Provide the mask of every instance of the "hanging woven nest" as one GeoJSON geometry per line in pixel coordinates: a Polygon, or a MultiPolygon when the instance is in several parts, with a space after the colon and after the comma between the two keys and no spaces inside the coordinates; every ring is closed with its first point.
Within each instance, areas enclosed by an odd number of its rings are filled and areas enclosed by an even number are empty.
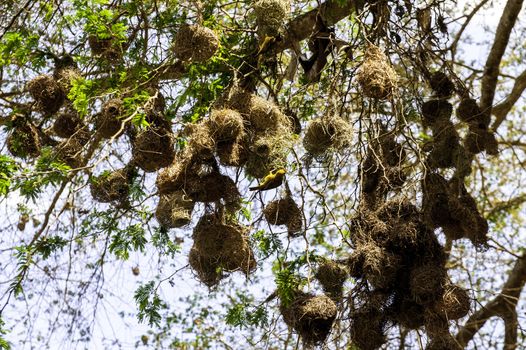
{"type": "Polygon", "coordinates": [[[54,78],[61,87],[65,94],[67,96],[73,86],[73,82],[82,78],[81,72],[74,66],[73,67],[68,67],[63,68],[59,69],[56,69],[53,74],[54,78]]]}
{"type": "Polygon", "coordinates": [[[381,289],[386,289],[391,287],[396,281],[396,277],[398,272],[401,267],[401,257],[390,252],[370,242],[357,247],[363,255],[364,257],[363,271],[366,279],[374,288],[381,289]]]}
{"type": "Polygon", "coordinates": [[[330,260],[323,260],[318,266],[317,270],[315,274],[315,278],[319,281],[322,287],[324,292],[332,299],[337,301],[342,299],[343,293],[343,286],[345,282],[349,275],[346,267],[334,261],[330,260]]]}
{"type": "Polygon", "coordinates": [[[188,139],[188,152],[192,154],[195,159],[206,160],[212,159],[214,155],[215,147],[215,141],[212,135],[212,131],[205,122],[201,122],[196,124],[190,124],[186,125],[184,132],[188,139]]]}
{"type": "Polygon", "coordinates": [[[232,142],[240,138],[244,132],[244,120],[240,113],[234,110],[228,109],[213,109],[206,123],[212,138],[217,143],[223,143],[232,142]]]}
{"type": "Polygon", "coordinates": [[[278,35],[286,22],[291,10],[291,5],[290,0],[259,0],[254,3],[253,7],[255,12],[259,35],[262,37],[266,36],[274,36],[278,35]]]}
{"type": "Polygon", "coordinates": [[[460,102],[456,110],[456,114],[459,119],[464,122],[469,123],[481,120],[482,112],[475,99],[469,98],[463,98],[460,102]]]}
{"type": "Polygon", "coordinates": [[[222,200],[227,204],[231,204],[240,201],[241,196],[235,183],[230,177],[221,174],[217,171],[213,171],[203,175],[194,174],[187,177],[183,186],[184,190],[188,197],[197,202],[201,202],[210,203],[222,200]]]}
{"type": "Polygon", "coordinates": [[[153,172],[170,165],[174,159],[175,155],[174,144],[174,138],[172,132],[163,128],[151,127],[150,128],[140,131],[137,135],[132,145],[133,162],[139,167],[146,172],[153,172]]]}
{"type": "Polygon", "coordinates": [[[357,73],[356,78],[364,96],[376,99],[384,100],[390,98],[396,88],[398,78],[397,74],[389,62],[386,55],[376,46],[370,44],[365,53],[365,58],[357,73]]]}
{"type": "Polygon", "coordinates": [[[95,128],[100,135],[104,138],[108,139],[113,137],[115,138],[119,136],[123,133],[124,129],[123,121],[122,120],[124,112],[123,101],[117,97],[106,102],[102,107],[102,111],[98,116],[95,122],[95,128]]]}
{"type": "Polygon", "coordinates": [[[35,158],[39,156],[41,151],[41,140],[36,127],[29,123],[24,123],[19,126],[16,126],[9,135],[6,141],[7,148],[12,155],[24,159],[31,158],[35,158]]]}
{"type": "Polygon", "coordinates": [[[194,229],[193,234],[194,243],[190,259],[190,264],[202,282],[210,286],[216,284],[220,280],[219,276],[224,272],[242,271],[243,273],[248,274],[256,268],[256,264],[253,253],[248,240],[247,228],[235,223],[231,223],[225,222],[221,215],[213,213],[203,215],[194,229]],[[209,278],[211,271],[215,272],[214,278],[209,278]]]}
{"type": "Polygon", "coordinates": [[[32,97],[35,101],[37,110],[47,115],[51,115],[58,111],[63,104],[66,97],[64,91],[58,82],[49,75],[39,75],[27,84],[27,88],[32,97]]]}
{"type": "Polygon", "coordinates": [[[356,309],[351,311],[350,317],[351,317],[350,337],[353,343],[362,350],[372,350],[379,349],[387,340],[385,334],[385,328],[386,322],[380,306],[373,302],[371,303],[369,299],[365,299],[367,300],[366,304],[356,309]]]}
{"type": "Polygon", "coordinates": [[[439,314],[449,320],[456,320],[465,317],[469,313],[471,305],[471,301],[467,291],[459,286],[451,284],[445,286],[443,295],[441,300],[440,300],[433,305],[433,309],[439,314]]]}
{"type": "Polygon", "coordinates": [[[310,121],[307,127],[305,135],[303,139],[303,144],[307,152],[316,157],[321,156],[332,150],[337,151],[343,150],[351,145],[352,139],[352,128],[350,124],[340,117],[331,117],[327,118],[323,118],[310,121]]]}
{"type": "Polygon", "coordinates": [[[128,201],[128,197],[130,185],[132,178],[132,171],[128,168],[123,168],[112,172],[107,171],[100,175],[91,179],[90,184],[90,189],[92,197],[98,202],[105,203],[115,202],[124,203],[128,201]]]}
{"type": "Polygon", "coordinates": [[[427,305],[440,299],[443,293],[446,280],[446,269],[442,266],[433,263],[429,263],[424,265],[415,267],[411,271],[409,284],[412,297],[415,301],[422,305],[427,305]]]}
{"type": "Polygon", "coordinates": [[[59,143],[55,148],[55,154],[58,160],[71,167],[72,168],[79,168],[82,164],[83,153],[86,140],[84,136],[78,133],[73,136],[59,143]]]}
{"type": "Polygon", "coordinates": [[[438,97],[443,98],[448,98],[453,94],[455,90],[455,86],[454,84],[445,73],[438,71],[431,74],[429,78],[429,83],[432,89],[438,97]]]}
{"type": "Polygon", "coordinates": [[[288,305],[280,304],[280,311],[286,324],[297,332],[305,344],[310,345],[315,345],[323,343],[327,338],[332,328],[333,323],[336,318],[337,312],[337,307],[334,301],[326,295],[315,295],[303,293],[298,291],[292,300],[288,305]]]}
{"type": "Polygon", "coordinates": [[[274,103],[256,95],[251,95],[249,100],[248,109],[245,111],[241,111],[246,120],[248,125],[247,127],[256,132],[263,133],[276,132],[278,131],[292,133],[292,126],[289,118],[284,114],[281,111],[274,103]]]}
{"type": "Polygon", "coordinates": [[[53,124],[53,128],[52,129],[55,135],[62,138],[69,138],[84,126],[82,120],[77,113],[73,112],[65,112],[60,114],[59,114],[53,124]]]}
{"type": "Polygon", "coordinates": [[[421,108],[424,126],[432,126],[438,123],[442,123],[446,121],[449,121],[453,110],[453,106],[448,102],[444,100],[437,99],[433,100],[427,101],[423,103],[421,108]]]}
{"type": "Polygon", "coordinates": [[[303,229],[303,215],[300,209],[294,200],[289,194],[284,198],[273,201],[266,205],[263,211],[265,218],[270,225],[287,225],[289,236],[294,236],[303,229]]]}
{"type": "Polygon", "coordinates": [[[183,61],[205,62],[215,54],[219,47],[220,42],[216,33],[212,30],[206,27],[198,25],[182,25],[176,35],[173,46],[173,50],[176,57],[183,61]]]}
{"type": "Polygon", "coordinates": [[[234,141],[228,142],[218,142],[216,145],[216,154],[219,160],[220,164],[227,166],[241,167],[245,164],[248,158],[249,152],[247,141],[248,141],[246,136],[243,136],[238,139],[234,141]]]}
{"type": "Polygon", "coordinates": [[[402,326],[408,329],[418,329],[424,325],[424,307],[417,303],[411,298],[406,295],[397,295],[393,303],[390,307],[393,321],[402,326]]]}
{"type": "Polygon", "coordinates": [[[100,38],[96,35],[90,35],[88,38],[88,43],[92,52],[93,56],[97,57],[101,57],[108,61],[112,62],[116,62],[122,59],[125,50],[124,45],[115,38],[112,37],[108,38],[100,38]]]}
{"type": "Polygon", "coordinates": [[[249,152],[245,166],[245,170],[246,174],[255,178],[262,178],[271,172],[271,170],[285,167],[287,163],[286,161],[288,148],[292,140],[290,133],[275,133],[267,135],[262,135],[253,140],[249,148],[249,152]]]}
{"type": "Polygon", "coordinates": [[[183,191],[178,191],[167,194],[161,194],[156,210],[155,215],[160,225],[167,228],[180,228],[190,223],[192,212],[196,203],[186,196],[183,191]]]}

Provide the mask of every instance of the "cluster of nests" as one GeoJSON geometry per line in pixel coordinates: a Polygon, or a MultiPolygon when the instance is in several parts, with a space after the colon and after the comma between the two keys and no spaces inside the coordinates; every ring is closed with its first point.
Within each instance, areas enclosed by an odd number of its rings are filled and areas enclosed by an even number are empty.
{"type": "Polygon", "coordinates": [[[364,54],[364,60],[357,73],[356,78],[359,85],[364,96],[378,100],[385,100],[390,98],[393,94],[397,86],[398,79],[398,75],[389,62],[387,57],[381,49],[374,45],[369,45],[364,54]]]}
{"type": "Polygon", "coordinates": [[[397,142],[393,131],[388,131],[385,127],[381,126],[380,131],[380,135],[370,141],[365,158],[360,166],[361,180],[361,192],[363,200],[372,206],[386,196],[389,191],[396,190],[403,186],[407,178],[406,170],[404,163],[407,157],[407,154],[403,147],[397,142]]]}
{"type": "Polygon", "coordinates": [[[436,72],[430,75],[429,84],[436,94],[436,98],[426,102],[422,106],[423,125],[431,129],[433,134],[433,141],[423,149],[429,153],[427,163],[430,169],[434,169],[456,167],[459,175],[464,177],[469,175],[472,155],[485,151],[489,154],[497,154],[497,143],[493,133],[488,130],[490,118],[480,110],[475,100],[467,97],[461,100],[456,111],[457,117],[462,121],[468,123],[469,131],[461,146],[460,139],[453,123],[450,119],[454,108],[447,100],[453,93],[456,87],[444,72],[436,72]]]}
{"type": "Polygon", "coordinates": [[[477,247],[484,247],[487,242],[488,224],[486,220],[480,213],[473,197],[469,194],[464,185],[458,178],[454,177],[449,181],[440,175],[435,173],[430,173],[422,180],[423,198],[423,212],[427,223],[433,228],[441,227],[446,237],[451,240],[455,240],[463,238],[468,238],[477,247]]]}
{"type": "Polygon", "coordinates": [[[248,233],[248,228],[241,225],[228,217],[221,209],[210,213],[205,213],[200,219],[194,229],[192,238],[194,242],[189,255],[189,262],[191,267],[201,282],[210,287],[218,284],[221,279],[225,277],[225,273],[237,271],[241,271],[247,275],[256,268],[256,262],[254,258],[254,254],[249,244],[248,233]]]}
{"type": "Polygon", "coordinates": [[[258,34],[263,38],[267,36],[275,37],[282,33],[283,27],[291,11],[291,4],[290,0],[258,0],[252,5],[256,16],[256,21],[258,29],[258,34]]]}
{"type": "Polygon", "coordinates": [[[426,223],[422,214],[414,205],[405,200],[392,199],[373,209],[363,204],[351,223],[351,238],[356,247],[347,261],[347,267],[350,275],[360,281],[354,291],[351,313],[351,339],[361,349],[376,349],[386,342],[385,332],[388,325],[400,325],[408,329],[415,329],[424,326],[431,340],[426,349],[455,349],[456,347],[436,347],[445,342],[450,345],[449,321],[464,317],[470,310],[470,299],[465,289],[449,283],[445,266],[446,256],[431,227],[426,223]]]}
{"type": "Polygon", "coordinates": [[[57,115],[62,106],[67,102],[66,93],[71,87],[71,82],[81,75],[74,66],[57,67],[52,75],[40,75],[28,82],[27,89],[34,102],[33,106],[35,110],[41,113],[45,119],[52,120],[53,124],[51,128],[44,131],[28,116],[13,115],[12,120],[12,130],[7,140],[7,148],[14,156],[24,159],[39,157],[43,147],[48,146],[53,148],[56,158],[73,168],[79,167],[81,163],[81,154],[84,146],[91,136],[87,128],[83,127],[81,119],[74,113],[65,112],[57,115]],[[52,136],[60,137],[62,141],[57,141],[52,136]]]}

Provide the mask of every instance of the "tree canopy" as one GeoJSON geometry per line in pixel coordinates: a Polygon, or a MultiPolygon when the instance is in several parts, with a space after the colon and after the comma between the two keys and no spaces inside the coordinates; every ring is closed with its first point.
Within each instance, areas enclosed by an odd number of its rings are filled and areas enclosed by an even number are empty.
{"type": "Polygon", "coordinates": [[[524,288],[526,277],[524,215],[525,113],[526,66],[526,25],[522,0],[449,2],[445,1],[330,0],[322,1],[270,0],[122,0],[20,1],[4,0],[0,5],[0,202],[4,213],[1,228],[0,348],[164,348],[287,349],[319,347],[333,349],[523,349],[526,342],[524,288]]]}

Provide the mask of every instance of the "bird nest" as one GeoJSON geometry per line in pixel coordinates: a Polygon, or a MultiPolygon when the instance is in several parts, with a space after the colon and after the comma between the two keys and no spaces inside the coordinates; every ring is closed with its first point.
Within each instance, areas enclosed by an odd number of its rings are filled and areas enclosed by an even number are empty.
{"type": "Polygon", "coordinates": [[[243,118],[239,112],[231,109],[213,109],[206,123],[212,138],[217,143],[224,143],[233,142],[242,137],[244,130],[244,122],[243,118]]]}
{"type": "Polygon", "coordinates": [[[260,35],[264,37],[265,35],[270,36],[275,36],[279,34],[291,11],[291,5],[290,0],[257,0],[253,6],[260,35]]]}
{"type": "Polygon", "coordinates": [[[196,124],[188,124],[185,128],[184,133],[188,138],[188,148],[187,152],[191,154],[194,158],[202,160],[207,160],[213,158],[215,147],[215,141],[211,135],[211,131],[208,127],[206,123],[201,122],[196,124]]]}
{"type": "Polygon", "coordinates": [[[34,126],[29,123],[26,123],[19,126],[15,127],[8,137],[6,141],[7,148],[12,155],[23,159],[30,158],[34,158],[39,156],[41,151],[41,140],[37,130],[34,126]]]}
{"type": "Polygon", "coordinates": [[[261,97],[251,94],[247,110],[241,111],[246,119],[249,128],[257,133],[266,132],[266,133],[279,131],[291,133],[292,129],[291,121],[286,115],[282,113],[278,106],[271,102],[261,97]]]}
{"type": "Polygon", "coordinates": [[[183,191],[176,191],[168,194],[161,194],[155,213],[156,218],[160,225],[167,228],[177,228],[182,227],[190,223],[192,212],[196,203],[189,198],[183,191]]]}
{"type": "Polygon", "coordinates": [[[440,299],[442,295],[446,279],[446,271],[444,267],[435,263],[427,263],[427,264],[413,268],[410,273],[410,280],[409,284],[412,297],[416,302],[422,305],[427,305],[440,299]]]}
{"type": "Polygon", "coordinates": [[[315,278],[319,281],[324,291],[328,296],[334,300],[340,300],[343,295],[343,286],[345,282],[348,277],[348,272],[346,267],[334,261],[330,260],[323,260],[318,266],[317,270],[315,274],[315,278]]]}
{"type": "Polygon", "coordinates": [[[289,147],[292,140],[290,133],[282,132],[278,132],[276,133],[262,135],[253,140],[250,146],[245,167],[245,173],[255,178],[262,178],[268,174],[274,169],[286,167],[287,150],[289,147]]]}
{"type": "Polygon", "coordinates": [[[220,215],[213,213],[203,215],[194,229],[193,234],[194,243],[190,255],[190,265],[202,282],[209,286],[217,284],[225,272],[241,271],[247,275],[256,268],[256,264],[253,253],[248,240],[247,228],[236,223],[225,222],[225,219],[220,215]]]}
{"type": "Polygon", "coordinates": [[[36,102],[36,109],[47,115],[51,115],[59,110],[63,104],[66,96],[64,91],[58,82],[49,75],[39,75],[27,84],[27,88],[32,97],[36,102]]]}
{"type": "Polygon", "coordinates": [[[396,72],[392,67],[388,60],[386,55],[376,46],[370,45],[365,53],[365,57],[363,62],[357,73],[356,78],[364,95],[371,98],[383,100],[389,98],[393,93],[396,88],[398,77],[396,72]]]}
{"type": "Polygon", "coordinates": [[[140,131],[136,137],[132,145],[133,162],[139,167],[146,172],[153,172],[170,165],[175,157],[174,142],[174,138],[171,131],[163,128],[155,127],[150,127],[150,128],[140,131]]]}
{"type": "Polygon", "coordinates": [[[352,141],[352,126],[346,121],[339,117],[330,117],[328,118],[323,118],[310,121],[307,127],[305,135],[303,139],[303,144],[307,152],[314,156],[321,156],[332,150],[338,151],[350,146],[352,141]]]}
{"type": "Polygon", "coordinates": [[[438,71],[431,74],[429,78],[429,83],[432,89],[436,93],[437,97],[446,98],[451,96],[455,90],[455,86],[454,84],[445,73],[438,71]]]}
{"type": "Polygon", "coordinates": [[[432,126],[437,123],[449,120],[452,114],[453,106],[448,102],[444,100],[438,99],[427,101],[422,104],[421,109],[423,120],[424,126],[432,126]]]}
{"type": "Polygon", "coordinates": [[[391,306],[393,321],[402,326],[408,329],[417,329],[424,325],[424,307],[416,302],[411,298],[406,295],[397,295],[397,297],[391,306]]]}
{"type": "Polygon", "coordinates": [[[83,123],[81,118],[79,117],[77,113],[73,112],[66,112],[60,114],[55,120],[53,124],[53,128],[52,129],[55,135],[62,138],[68,138],[70,137],[83,127],[83,123]]]}
{"type": "Polygon", "coordinates": [[[433,309],[440,315],[449,320],[456,320],[462,318],[468,314],[470,310],[471,305],[471,301],[467,291],[459,286],[451,284],[445,286],[442,298],[433,305],[433,309]]]}
{"type": "Polygon", "coordinates": [[[289,194],[284,198],[273,201],[266,205],[263,211],[265,218],[270,225],[287,225],[289,236],[293,236],[300,232],[303,226],[303,216],[300,209],[294,200],[289,194]]]}
{"type": "Polygon", "coordinates": [[[188,197],[197,202],[206,202],[204,203],[216,202],[223,200],[227,204],[234,204],[239,202],[240,198],[240,193],[234,181],[230,177],[221,174],[217,171],[213,171],[211,172],[200,176],[198,175],[188,176],[183,186],[183,188],[188,197]]]}
{"type": "Polygon", "coordinates": [[[79,168],[82,164],[83,152],[86,139],[83,135],[81,136],[79,132],[78,132],[71,137],[59,143],[55,148],[55,154],[56,158],[65,164],[73,168],[79,168]]]}
{"type": "Polygon", "coordinates": [[[106,102],[102,107],[102,111],[98,116],[95,122],[95,128],[102,137],[107,139],[121,135],[124,130],[123,122],[122,119],[124,111],[123,102],[120,98],[115,98],[106,102]]]}
{"type": "Polygon", "coordinates": [[[213,30],[203,26],[197,25],[183,25],[176,34],[173,46],[173,50],[177,58],[184,61],[204,62],[211,58],[217,51],[220,43],[217,35],[213,30]]]}
{"type": "Polygon", "coordinates": [[[487,154],[494,155],[498,154],[498,143],[493,132],[488,131],[487,129],[476,127],[471,127],[469,132],[464,141],[464,145],[467,150],[474,154],[478,154],[486,150],[487,154]]]}
{"type": "Polygon", "coordinates": [[[459,143],[459,136],[453,124],[450,120],[443,120],[433,125],[433,138],[432,149],[428,157],[427,162],[431,169],[444,168],[452,167],[457,165],[459,158],[463,156],[465,152],[463,148],[459,143]]]}
{"type": "Polygon", "coordinates": [[[71,89],[73,82],[77,80],[82,78],[81,72],[76,68],[71,66],[66,68],[56,69],[53,75],[54,77],[65,93],[67,95],[71,89]]]}
{"type": "Polygon", "coordinates": [[[351,311],[350,318],[351,316],[350,337],[352,341],[360,350],[372,350],[379,349],[387,340],[385,334],[385,325],[386,323],[381,310],[375,305],[367,305],[367,304],[351,311]]]}
{"type": "Polygon", "coordinates": [[[124,203],[128,200],[129,189],[131,178],[131,171],[127,168],[123,168],[112,172],[107,171],[97,177],[93,177],[90,181],[90,191],[93,198],[97,201],[103,203],[115,202],[124,203]]]}
{"type": "Polygon", "coordinates": [[[120,60],[123,56],[125,50],[123,44],[116,39],[112,37],[108,38],[100,38],[96,35],[90,35],[88,38],[88,43],[90,47],[92,54],[97,57],[101,57],[111,62],[115,62],[120,60]]]}
{"type": "Polygon", "coordinates": [[[336,318],[337,312],[337,308],[335,303],[332,299],[325,295],[315,295],[303,293],[298,291],[292,301],[286,305],[282,303],[280,306],[280,310],[286,324],[294,329],[299,335],[305,344],[313,345],[323,343],[327,338],[332,328],[333,323],[336,318]]]}
{"type": "Polygon", "coordinates": [[[234,141],[222,142],[218,142],[216,145],[216,154],[219,160],[220,164],[227,166],[241,167],[245,164],[248,159],[249,150],[247,143],[247,136],[238,139],[234,141]]]}
{"type": "Polygon", "coordinates": [[[481,120],[482,112],[475,99],[469,98],[463,98],[460,102],[456,110],[456,114],[459,119],[464,122],[469,123],[481,120]]]}
{"type": "Polygon", "coordinates": [[[357,248],[363,255],[364,259],[363,268],[364,275],[368,282],[376,289],[389,289],[395,283],[397,274],[401,267],[401,257],[395,254],[391,253],[371,242],[358,246],[357,248]]]}

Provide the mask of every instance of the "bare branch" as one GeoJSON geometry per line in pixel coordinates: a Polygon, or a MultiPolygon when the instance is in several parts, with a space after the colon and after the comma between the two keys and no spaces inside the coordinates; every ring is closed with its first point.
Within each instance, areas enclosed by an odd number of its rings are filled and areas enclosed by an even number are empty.
{"type": "Polygon", "coordinates": [[[492,128],[496,130],[504,120],[511,109],[521,96],[526,89],[526,69],[515,80],[515,82],[511,92],[505,100],[497,105],[494,106],[492,111],[496,118],[492,128]]]}
{"type": "Polygon", "coordinates": [[[495,94],[495,90],[497,85],[499,72],[499,67],[510,37],[510,34],[514,26],[522,6],[523,0],[508,0],[498,25],[492,47],[488,56],[485,66],[485,71],[482,78],[481,89],[481,109],[487,116],[491,115],[493,102],[495,94]]]}
{"type": "MultiPolygon", "coordinates": [[[[501,293],[472,315],[465,324],[459,331],[456,337],[457,342],[464,348],[474,336],[484,325],[490,318],[496,316],[501,317],[505,320],[512,315],[515,310],[521,292],[526,282],[526,253],[523,253],[521,257],[517,259],[513,268],[509,275],[501,293]]],[[[513,338],[512,330],[506,330],[506,341],[513,338]]],[[[515,349],[513,347],[504,349],[515,349]]],[[[508,326],[510,325],[508,320],[508,326]]]]}

